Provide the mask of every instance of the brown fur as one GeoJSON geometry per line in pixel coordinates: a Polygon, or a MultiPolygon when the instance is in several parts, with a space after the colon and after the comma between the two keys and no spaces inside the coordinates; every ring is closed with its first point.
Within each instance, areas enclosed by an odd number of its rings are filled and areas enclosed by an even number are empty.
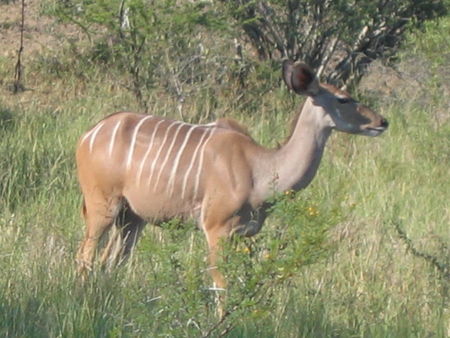
{"type": "Polygon", "coordinates": [[[216,125],[221,128],[224,128],[233,130],[243,134],[247,136],[250,136],[248,129],[244,126],[243,126],[238,122],[237,121],[230,118],[221,118],[216,121],[216,125]]]}

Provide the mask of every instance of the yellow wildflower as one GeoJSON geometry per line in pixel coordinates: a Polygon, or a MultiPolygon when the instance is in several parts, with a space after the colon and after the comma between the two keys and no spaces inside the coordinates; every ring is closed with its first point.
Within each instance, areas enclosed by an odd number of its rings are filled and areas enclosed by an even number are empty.
{"type": "Polygon", "coordinates": [[[293,194],[293,190],[286,190],[285,193],[286,196],[288,196],[292,194],[293,194]]]}
{"type": "Polygon", "coordinates": [[[318,216],[319,212],[318,209],[313,206],[309,206],[307,209],[308,214],[311,218],[312,217],[318,216]]]}

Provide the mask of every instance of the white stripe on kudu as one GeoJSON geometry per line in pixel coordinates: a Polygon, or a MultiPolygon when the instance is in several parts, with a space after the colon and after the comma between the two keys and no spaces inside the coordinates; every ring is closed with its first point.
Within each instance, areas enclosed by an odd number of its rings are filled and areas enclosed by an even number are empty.
{"type": "Polygon", "coordinates": [[[84,134],[85,135],[81,138],[80,143],[81,144],[85,142],[86,140],[91,134],[93,130],[90,131],[84,134]]]}
{"type": "Polygon", "coordinates": [[[109,147],[109,156],[111,159],[112,154],[116,139],[117,132],[122,122],[122,120],[119,120],[113,130],[109,147]]]}
{"type": "Polygon", "coordinates": [[[172,121],[172,123],[167,127],[163,140],[157,153],[155,158],[154,159],[151,167],[150,174],[147,184],[149,186],[150,186],[152,179],[154,171],[156,164],[158,161],[162,151],[166,142],[171,129],[177,124],[179,124],[183,122],[176,121],[172,121]]]}
{"type": "Polygon", "coordinates": [[[166,156],[162,164],[158,174],[156,182],[154,186],[154,190],[156,190],[157,185],[158,186],[161,175],[166,165],[174,147],[176,140],[180,131],[181,131],[182,127],[188,125],[184,123],[181,123],[179,127],[177,129],[172,139],[172,141],[168,150],[166,154],[166,156]]]}
{"type": "Polygon", "coordinates": [[[179,150],[175,159],[172,171],[170,176],[168,186],[169,184],[169,196],[173,195],[175,177],[181,157],[192,133],[196,128],[201,127],[198,125],[194,125],[196,126],[192,126],[186,135],[183,143],[179,150]]]}
{"type": "Polygon", "coordinates": [[[141,119],[137,125],[136,125],[131,139],[131,143],[129,151],[127,161],[126,168],[128,171],[131,165],[132,158],[134,151],[136,141],[139,130],[143,123],[150,118],[152,118],[152,116],[146,116],[145,118],[141,119]]]}
{"type": "Polygon", "coordinates": [[[80,144],[83,143],[92,136],[93,133],[97,131],[97,129],[98,129],[102,126],[103,122],[100,122],[83,136],[80,141],[80,144]]]}
{"type": "Polygon", "coordinates": [[[213,135],[216,128],[217,127],[212,127],[211,132],[207,139],[205,141],[200,151],[200,156],[199,165],[198,165],[196,178],[194,192],[194,201],[197,197],[197,196],[199,185],[200,178],[202,170],[204,154],[205,148],[211,137],[213,135]]]}
{"type": "Polygon", "coordinates": [[[105,122],[103,120],[95,129],[92,133],[89,144],[89,150],[92,154],[92,151],[95,140],[96,137],[101,128],[104,126],[105,122]]]}
{"type": "Polygon", "coordinates": [[[155,136],[159,128],[159,126],[166,120],[160,120],[155,126],[153,129],[153,132],[150,141],[149,145],[145,154],[141,162],[139,170],[136,181],[139,186],[140,184],[141,178],[145,163],[153,147],[153,143],[155,138],[155,136]]]}
{"type": "Polygon", "coordinates": [[[203,165],[203,161],[205,149],[212,135],[214,134],[216,127],[212,127],[211,132],[203,144],[200,150],[200,154],[199,165],[198,165],[196,178],[194,192],[194,201],[197,197],[198,191],[200,178],[202,170],[203,165]]]}
{"type": "Polygon", "coordinates": [[[191,172],[196,161],[197,156],[202,143],[207,136],[212,133],[212,129],[207,129],[209,130],[204,131],[196,147],[192,156],[190,164],[186,172],[183,181],[182,188],[182,192],[181,196],[183,200],[184,198],[185,192],[186,190],[187,182],[190,172],[191,172]]]}

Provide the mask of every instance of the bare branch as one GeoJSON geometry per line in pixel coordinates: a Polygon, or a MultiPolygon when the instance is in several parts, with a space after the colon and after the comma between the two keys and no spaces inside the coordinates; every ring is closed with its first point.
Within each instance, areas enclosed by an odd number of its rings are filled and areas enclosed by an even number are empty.
{"type": "Polygon", "coordinates": [[[24,33],[25,11],[25,0],[22,0],[21,6],[21,15],[20,38],[20,45],[18,51],[17,60],[15,68],[14,81],[12,90],[14,94],[25,91],[22,81],[22,68],[23,70],[22,61],[22,56],[24,49],[24,33]]]}

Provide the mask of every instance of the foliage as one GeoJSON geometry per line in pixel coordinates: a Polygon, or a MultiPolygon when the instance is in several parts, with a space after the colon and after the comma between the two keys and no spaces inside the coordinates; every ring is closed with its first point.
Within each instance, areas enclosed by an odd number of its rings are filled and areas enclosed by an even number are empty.
{"type": "Polygon", "coordinates": [[[43,193],[61,188],[64,184],[64,177],[69,177],[73,169],[69,160],[71,148],[59,149],[55,146],[62,143],[62,136],[57,131],[65,127],[60,122],[70,125],[71,119],[63,121],[55,115],[50,115],[44,120],[36,116],[24,118],[23,114],[10,112],[5,109],[0,120],[0,136],[2,140],[0,148],[1,159],[0,166],[0,202],[2,207],[13,212],[23,204],[30,203],[36,199],[42,198],[43,193]],[[44,187],[44,192],[40,187],[44,187]]]}
{"type": "Polygon", "coordinates": [[[333,228],[341,218],[341,207],[331,210],[321,209],[305,194],[288,191],[287,193],[272,197],[272,215],[276,220],[276,226],[264,229],[256,240],[235,238],[229,243],[225,243],[223,268],[227,279],[230,281],[226,295],[225,317],[220,324],[224,327],[224,331],[228,332],[237,327],[245,314],[255,321],[261,321],[267,318],[278,301],[276,296],[279,290],[291,287],[294,277],[307,265],[316,264],[330,253],[330,246],[327,241],[329,229],[333,228]]]}
{"type": "Polygon", "coordinates": [[[93,1],[84,0],[79,2],[73,1],[58,3],[52,13],[64,21],[76,23],[88,35],[94,46],[90,59],[94,62],[123,70],[130,75],[129,88],[134,94],[143,109],[148,110],[148,89],[161,85],[178,101],[181,107],[186,98],[194,91],[197,95],[201,88],[222,82],[225,70],[224,61],[220,55],[210,55],[208,47],[205,43],[205,29],[215,29],[227,30],[218,12],[213,12],[206,2],[181,2],[172,0],[156,1],[135,0],[93,1]]]}
{"type": "Polygon", "coordinates": [[[279,58],[288,57],[292,59],[305,61],[318,71],[327,82],[342,84],[360,75],[360,71],[373,60],[381,57],[387,58],[395,54],[408,28],[421,26],[426,20],[446,15],[445,1],[390,0],[368,1],[330,1],[326,0],[316,1],[296,1],[260,0],[256,1],[242,0],[234,1],[223,1],[231,14],[242,28],[248,40],[256,49],[260,58],[279,58]]]}
{"type": "MultiPolygon", "coordinates": [[[[208,95],[214,89],[213,98],[218,91],[230,90],[229,82],[238,82],[243,89],[250,83],[249,74],[253,68],[264,68],[264,60],[278,60],[284,57],[304,61],[312,66],[325,81],[341,85],[358,80],[362,73],[373,60],[381,58],[386,59],[395,56],[406,32],[412,28],[421,27],[427,20],[445,15],[447,7],[443,0],[430,2],[411,0],[350,1],[289,1],[267,0],[251,1],[245,0],[209,2],[183,2],[171,0],[157,1],[132,0],[94,1],[83,0],[56,2],[51,13],[66,22],[76,23],[90,38],[92,46],[89,55],[78,54],[82,57],[88,57],[91,62],[105,65],[105,71],[125,71],[129,76],[129,81],[125,86],[133,92],[143,110],[149,110],[150,93],[153,89],[163,87],[178,103],[179,114],[184,118],[183,109],[185,102],[201,95],[208,95]],[[249,45],[257,52],[260,62],[252,60],[251,53],[246,52],[249,45]],[[220,48],[222,53],[210,53],[220,48]],[[235,48],[235,56],[228,52],[235,48]]],[[[217,103],[212,100],[210,110],[214,109],[217,103]]]]}

